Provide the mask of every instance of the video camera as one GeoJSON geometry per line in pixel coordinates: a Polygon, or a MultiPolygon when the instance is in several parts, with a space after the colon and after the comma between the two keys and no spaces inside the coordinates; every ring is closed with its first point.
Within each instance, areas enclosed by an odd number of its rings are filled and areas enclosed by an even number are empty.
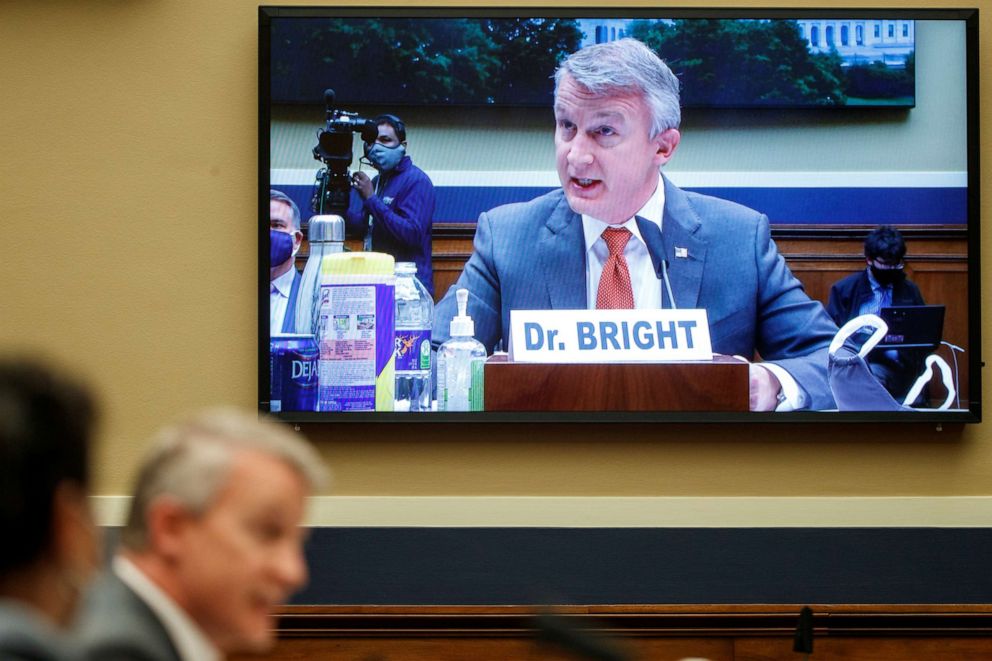
{"type": "Polygon", "coordinates": [[[325,128],[318,131],[318,142],[312,151],[314,158],[324,163],[326,167],[317,173],[314,191],[311,201],[311,207],[316,214],[334,214],[343,216],[349,205],[351,182],[349,168],[353,158],[352,146],[353,142],[352,134],[357,132],[361,135],[363,142],[372,143],[377,139],[378,129],[373,120],[362,118],[357,114],[334,108],[335,93],[331,88],[324,91],[326,114],[325,128]]]}

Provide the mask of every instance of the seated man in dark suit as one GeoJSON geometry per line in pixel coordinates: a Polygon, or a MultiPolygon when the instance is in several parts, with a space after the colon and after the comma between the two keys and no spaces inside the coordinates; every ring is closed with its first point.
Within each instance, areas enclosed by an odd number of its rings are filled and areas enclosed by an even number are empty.
{"type": "Polygon", "coordinates": [[[0,545],[0,660],[58,661],[69,658],[70,647],[63,642],[60,630],[71,622],[82,587],[98,565],[98,537],[89,509],[88,492],[90,443],[96,410],[86,389],[35,362],[0,358],[0,529],[3,541],[0,545]]]}
{"type": "Polygon", "coordinates": [[[89,594],[78,631],[78,644],[86,660],[137,659],[183,661],[213,661],[231,652],[264,650],[273,642],[271,610],[285,601],[306,580],[307,570],[302,552],[303,532],[301,526],[305,497],[325,479],[320,457],[303,439],[279,425],[236,410],[216,410],[160,433],[139,473],[127,522],[121,533],[121,548],[110,570],[89,594]]]}
{"type": "Polygon", "coordinates": [[[301,217],[299,209],[293,200],[280,191],[270,189],[270,335],[295,332],[295,310],[302,274],[295,268],[295,257],[302,244],[301,217]]]}
{"type": "MultiPolygon", "coordinates": [[[[904,275],[904,259],[907,249],[902,235],[898,230],[889,226],[882,226],[869,233],[864,243],[865,269],[839,280],[830,290],[827,311],[838,326],[862,314],[878,314],[882,307],[913,305],[924,305],[924,300],[918,287],[904,275]]],[[[895,399],[902,401],[922,370],[927,351],[917,349],[877,349],[868,354],[867,361],[873,373],[895,399]]]]}

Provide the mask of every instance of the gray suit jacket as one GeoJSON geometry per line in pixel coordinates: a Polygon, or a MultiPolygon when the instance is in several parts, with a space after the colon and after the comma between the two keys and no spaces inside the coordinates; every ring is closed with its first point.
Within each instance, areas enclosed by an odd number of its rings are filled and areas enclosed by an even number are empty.
{"type": "Polygon", "coordinates": [[[11,599],[0,599],[0,658],[4,661],[66,661],[76,657],[71,657],[68,648],[54,627],[25,605],[11,599]]]}
{"type": "Polygon", "coordinates": [[[87,595],[76,631],[76,644],[83,658],[89,661],[180,661],[179,655],[166,630],[153,611],[109,569],[95,584],[87,595]]]}
{"type": "MultiPolygon", "coordinates": [[[[806,392],[810,409],[828,409],[834,406],[827,380],[827,347],[838,329],[819,302],[811,300],[788,268],[771,238],[768,217],[751,209],[721,199],[682,191],[663,177],[666,192],[662,231],[648,221],[638,224],[658,271],[665,260],[675,300],[679,308],[707,309],[713,348],[716,353],[753,357],[756,353],[786,369],[806,392]]],[[[503,206],[482,214],[477,225],[473,253],[456,283],[438,305],[432,340],[437,347],[448,338],[450,319],[457,313],[454,292],[462,286],[470,291],[469,312],[475,323],[476,337],[491,351],[500,339],[507,348],[511,309],[586,309],[585,245],[581,217],[570,208],[560,188],[528,202],[503,206]]]]}

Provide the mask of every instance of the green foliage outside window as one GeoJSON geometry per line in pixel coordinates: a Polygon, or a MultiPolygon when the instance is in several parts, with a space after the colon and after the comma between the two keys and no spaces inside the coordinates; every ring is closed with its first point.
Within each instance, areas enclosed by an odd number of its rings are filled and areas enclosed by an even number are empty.
{"type": "Polygon", "coordinates": [[[682,82],[683,105],[716,105],[739,106],[764,105],[844,105],[846,101],[845,86],[840,57],[834,52],[822,54],[810,53],[796,21],[772,20],[681,20],[669,23],[638,21],[631,25],[631,36],[639,39],[656,51],[666,61],[682,82]]]}

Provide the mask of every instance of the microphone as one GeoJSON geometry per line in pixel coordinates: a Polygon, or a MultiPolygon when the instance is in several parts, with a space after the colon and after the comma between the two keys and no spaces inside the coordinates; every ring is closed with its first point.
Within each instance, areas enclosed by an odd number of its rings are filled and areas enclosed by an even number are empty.
{"type": "Polygon", "coordinates": [[[668,274],[668,259],[661,259],[659,273],[657,273],[658,277],[663,280],[665,286],[665,290],[667,290],[669,300],[671,305],[671,309],[678,309],[672,290],[668,274]]]}
{"type": "Polygon", "coordinates": [[[794,636],[793,651],[805,654],[804,658],[808,659],[813,650],[814,627],[813,618],[813,612],[808,606],[804,606],[800,612],[797,627],[794,636]]]}
{"type": "MultiPolygon", "coordinates": [[[[330,124],[335,118],[335,111],[334,107],[335,95],[334,89],[328,88],[324,90],[324,97],[326,120],[328,124],[325,131],[318,134],[318,145],[324,154],[332,153],[333,147],[329,144],[325,146],[321,146],[322,139],[330,128],[330,124]]],[[[317,147],[315,147],[314,158],[321,159],[317,151],[317,147]]]]}
{"type": "Polygon", "coordinates": [[[539,640],[556,645],[580,658],[592,661],[627,661],[628,657],[624,650],[620,649],[610,640],[569,620],[562,616],[550,613],[543,613],[534,617],[534,624],[537,630],[539,640]]]}
{"type": "MultiPolygon", "coordinates": [[[[654,268],[654,274],[665,283],[665,288],[668,292],[668,299],[671,303],[673,311],[679,308],[675,303],[675,298],[672,294],[672,284],[668,279],[668,262],[665,258],[665,243],[661,239],[661,230],[658,225],[638,216],[633,216],[637,222],[637,228],[641,233],[641,238],[648,250],[648,254],[651,258],[651,263],[654,268]]],[[[661,297],[663,308],[665,301],[665,294],[663,290],[661,297]]]]}
{"type": "MultiPolygon", "coordinates": [[[[638,228],[645,244],[657,277],[664,282],[672,309],[678,309],[672,291],[667,272],[669,264],[664,257],[666,252],[660,229],[657,224],[649,221],[639,216],[635,216],[638,228]]],[[[664,304],[664,290],[661,297],[664,304]]]]}

